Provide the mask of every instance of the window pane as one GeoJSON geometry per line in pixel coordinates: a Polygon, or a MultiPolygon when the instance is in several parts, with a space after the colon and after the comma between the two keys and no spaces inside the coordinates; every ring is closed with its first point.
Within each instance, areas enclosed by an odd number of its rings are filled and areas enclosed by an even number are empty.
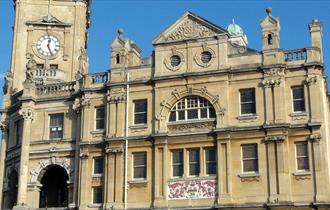
{"type": "Polygon", "coordinates": [[[300,144],[296,144],[297,154],[298,158],[300,156],[308,156],[308,150],[307,143],[298,143],[300,144]]]}
{"type": "Polygon", "coordinates": [[[146,167],[137,167],[135,168],[134,169],[134,178],[146,178],[146,167]]]}
{"type": "Polygon", "coordinates": [[[49,115],[50,117],[50,123],[49,127],[50,135],[50,139],[57,138],[63,138],[63,128],[64,114],[62,113],[60,114],[55,114],[49,115]]]}
{"type": "Polygon", "coordinates": [[[136,178],[146,178],[146,153],[144,152],[141,152],[137,153],[133,153],[133,159],[134,169],[134,173],[133,177],[136,178]]]}
{"type": "Polygon", "coordinates": [[[142,152],[143,153],[135,153],[133,154],[134,158],[134,166],[137,166],[146,165],[146,153],[142,152]]]}
{"type": "Polygon", "coordinates": [[[173,151],[172,154],[173,164],[176,163],[181,163],[182,165],[183,161],[183,151],[181,150],[179,151],[173,151]]]}
{"type": "Polygon", "coordinates": [[[247,103],[245,104],[241,104],[241,114],[254,114],[256,113],[255,104],[256,103],[247,103]]]}
{"type": "Polygon", "coordinates": [[[253,89],[242,89],[244,90],[240,90],[241,103],[244,102],[254,102],[255,100],[255,90],[253,89]]]}
{"type": "Polygon", "coordinates": [[[104,118],[105,112],[105,108],[103,107],[99,107],[101,108],[97,108],[96,111],[96,118],[104,118]]]}
{"type": "Polygon", "coordinates": [[[298,86],[300,87],[293,87],[292,90],[293,95],[293,99],[303,99],[304,97],[304,87],[302,86],[298,86]]]}
{"type": "Polygon", "coordinates": [[[147,100],[139,100],[134,102],[135,112],[146,112],[147,110],[147,100]]]}
{"type": "Polygon", "coordinates": [[[243,168],[244,172],[254,172],[258,171],[258,167],[257,160],[255,159],[251,159],[253,160],[244,160],[243,163],[243,168]]]}
{"type": "Polygon", "coordinates": [[[96,129],[104,129],[104,119],[98,119],[96,122],[96,129]]]}
{"type": "Polygon", "coordinates": [[[243,156],[244,160],[246,158],[257,158],[257,145],[253,145],[255,144],[251,145],[243,145],[243,156]]]}
{"type": "Polygon", "coordinates": [[[198,117],[198,110],[196,109],[192,109],[194,110],[188,110],[188,119],[197,119],[198,117]]]}
{"type": "Polygon", "coordinates": [[[205,151],[205,157],[206,161],[216,161],[216,156],[215,149],[208,149],[206,150],[205,151]]]}
{"type": "Polygon", "coordinates": [[[190,164],[192,162],[199,162],[199,149],[192,149],[190,150],[189,151],[189,160],[190,164]]]}
{"type": "Polygon", "coordinates": [[[181,177],[183,174],[183,166],[181,165],[173,165],[173,176],[176,177],[181,177]]]}
{"type": "Polygon", "coordinates": [[[192,176],[198,176],[200,171],[199,168],[199,161],[198,163],[190,164],[189,165],[189,175],[192,176]]]}
{"type": "Polygon", "coordinates": [[[303,100],[297,100],[293,102],[294,104],[294,112],[301,112],[305,111],[305,101],[303,100]]]}
{"type": "Polygon", "coordinates": [[[178,115],[179,120],[185,120],[185,111],[180,111],[179,110],[178,115]]]}
{"type": "Polygon", "coordinates": [[[103,172],[103,158],[95,158],[94,161],[94,174],[102,174],[103,172]]]}
{"type": "Polygon", "coordinates": [[[216,116],[215,111],[213,107],[212,107],[210,108],[209,109],[209,118],[215,118],[216,116]]]}
{"type": "Polygon", "coordinates": [[[93,188],[93,202],[94,204],[98,204],[103,203],[103,189],[100,187],[96,187],[98,188],[93,188]]]}
{"type": "Polygon", "coordinates": [[[175,111],[171,111],[169,120],[170,122],[175,121],[176,121],[176,112],[175,111]]]}
{"type": "Polygon", "coordinates": [[[297,160],[297,164],[298,170],[309,170],[309,168],[308,157],[303,157],[305,158],[298,158],[297,160]]]}
{"type": "Polygon", "coordinates": [[[210,175],[211,174],[216,174],[216,163],[214,162],[210,163],[207,163],[206,166],[206,174],[210,175]]]}
{"type": "Polygon", "coordinates": [[[136,117],[134,118],[135,122],[133,123],[138,124],[146,124],[147,122],[147,113],[140,113],[133,115],[136,117]]]}
{"type": "Polygon", "coordinates": [[[207,118],[207,109],[201,109],[200,112],[200,113],[201,116],[199,117],[203,118],[207,118]]]}

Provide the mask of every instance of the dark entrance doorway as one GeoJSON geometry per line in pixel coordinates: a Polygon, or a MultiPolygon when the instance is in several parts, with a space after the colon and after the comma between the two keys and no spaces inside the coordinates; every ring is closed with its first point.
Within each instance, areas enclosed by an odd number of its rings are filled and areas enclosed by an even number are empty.
{"type": "Polygon", "coordinates": [[[18,175],[16,171],[14,169],[10,174],[8,178],[8,187],[9,189],[7,197],[7,203],[4,208],[11,209],[16,205],[17,201],[17,197],[18,181],[18,175]]]}
{"type": "Polygon", "coordinates": [[[50,166],[46,171],[43,176],[41,182],[42,185],[40,193],[40,205],[39,203],[40,208],[51,207],[64,207],[68,205],[68,186],[67,182],[68,180],[68,176],[66,170],[60,166],[54,165],[55,166],[50,166]]]}

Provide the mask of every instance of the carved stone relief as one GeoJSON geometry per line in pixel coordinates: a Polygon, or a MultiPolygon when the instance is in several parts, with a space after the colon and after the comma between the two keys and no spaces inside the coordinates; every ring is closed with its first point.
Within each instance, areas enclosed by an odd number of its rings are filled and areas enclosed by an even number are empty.
{"type": "Polygon", "coordinates": [[[217,184],[216,180],[210,180],[212,179],[208,180],[200,180],[174,181],[170,181],[168,184],[168,199],[173,199],[171,200],[180,199],[192,199],[209,198],[213,198],[216,196],[217,192],[217,184]]]}

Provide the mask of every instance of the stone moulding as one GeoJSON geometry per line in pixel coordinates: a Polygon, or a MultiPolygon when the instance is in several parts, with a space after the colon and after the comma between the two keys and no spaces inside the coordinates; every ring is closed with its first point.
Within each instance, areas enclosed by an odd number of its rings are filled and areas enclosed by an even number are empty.
{"type": "Polygon", "coordinates": [[[178,123],[174,123],[168,124],[168,130],[173,132],[174,131],[185,132],[189,131],[190,132],[198,130],[210,130],[214,128],[215,128],[215,122],[214,120],[212,121],[198,121],[194,122],[178,123]]]}
{"type": "Polygon", "coordinates": [[[177,199],[194,199],[211,198],[215,198],[215,197],[217,193],[217,181],[214,179],[196,179],[196,180],[174,181],[169,181],[168,184],[168,199],[174,200],[177,199]]]}
{"type": "Polygon", "coordinates": [[[260,180],[260,175],[257,173],[253,173],[251,174],[238,174],[238,176],[241,180],[241,182],[259,182],[260,180]]]}
{"type": "Polygon", "coordinates": [[[39,161],[38,165],[31,171],[31,180],[30,178],[31,183],[40,183],[40,181],[44,173],[49,166],[53,165],[57,165],[63,167],[66,171],[68,175],[69,180],[69,183],[71,183],[73,179],[73,171],[71,163],[69,159],[67,158],[62,158],[52,157],[48,159],[43,159],[39,161]]]}

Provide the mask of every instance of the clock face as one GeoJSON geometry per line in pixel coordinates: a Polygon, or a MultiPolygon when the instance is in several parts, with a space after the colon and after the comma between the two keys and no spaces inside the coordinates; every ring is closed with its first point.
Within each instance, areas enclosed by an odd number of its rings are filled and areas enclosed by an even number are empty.
{"type": "Polygon", "coordinates": [[[38,51],[41,55],[50,57],[56,55],[60,48],[60,44],[57,38],[53,36],[49,35],[45,35],[41,37],[40,37],[38,41],[37,42],[37,49],[38,51]]]}

